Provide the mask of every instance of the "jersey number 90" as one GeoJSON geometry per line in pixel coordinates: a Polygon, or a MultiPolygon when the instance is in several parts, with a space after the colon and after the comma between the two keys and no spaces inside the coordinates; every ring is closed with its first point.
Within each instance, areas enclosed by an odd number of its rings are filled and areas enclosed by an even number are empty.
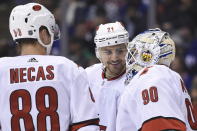
{"type": "MultiPolygon", "coordinates": [[[[143,104],[146,105],[151,101],[152,102],[157,102],[158,100],[158,92],[156,87],[152,87],[148,90],[146,89],[142,91],[142,94],[143,104]]],[[[187,110],[188,121],[190,125],[190,126],[193,130],[197,130],[197,116],[193,115],[195,114],[194,111],[192,104],[188,98],[186,98],[185,101],[186,106],[187,110]]]]}
{"type": "MultiPolygon", "coordinates": [[[[142,91],[142,94],[143,104],[146,105],[151,101],[152,102],[157,102],[158,100],[158,96],[159,98],[157,88],[153,86],[154,87],[150,87],[149,90],[146,89],[142,91]]],[[[194,111],[192,104],[188,98],[185,98],[185,102],[187,110],[187,114],[188,120],[190,126],[193,130],[197,130],[197,116],[193,115],[195,114],[194,111]]],[[[187,90],[185,86],[184,85],[183,81],[181,79],[181,82],[182,90],[188,92],[185,90],[187,90]]],[[[145,68],[143,72],[140,74],[142,75],[146,74],[148,72],[149,68],[145,68]]]]}

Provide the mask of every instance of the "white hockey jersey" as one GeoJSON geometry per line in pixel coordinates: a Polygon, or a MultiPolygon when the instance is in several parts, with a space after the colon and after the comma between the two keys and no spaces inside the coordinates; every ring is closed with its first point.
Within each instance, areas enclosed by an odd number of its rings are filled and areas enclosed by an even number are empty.
{"type": "Polygon", "coordinates": [[[193,114],[193,107],[191,103],[190,97],[187,91],[179,74],[178,74],[167,67],[162,65],[154,65],[154,66],[141,70],[131,81],[129,85],[126,88],[120,99],[120,103],[118,111],[116,131],[155,131],[168,130],[172,129],[180,131],[188,131],[197,130],[197,118],[193,114]]]}
{"type": "Polygon", "coordinates": [[[125,73],[124,73],[117,77],[110,80],[108,80],[105,78],[104,77],[104,73],[102,68],[102,64],[96,64],[92,66],[87,68],[86,67],[86,72],[87,72],[90,85],[92,92],[96,102],[96,106],[99,114],[100,124],[100,125],[107,126],[106,131],[115,131],[116,124],[117,106],[118,108],[119,98],[124,89],[124,87],[125,73]]]}
{"type": "Polygon", "coordinates": [[[84,69],[80,68],[75,64],[71,61],[63,57],[57,56],[25,55],[27,56],[10,57],[0,58],[0,123],[2,131],[68,131],[70,125],[77,125],[70,128],[74,131],[81,127],[86,131],[96,131],[98,127],[93,126],[85,128],[84,125],[92,123],[96,120],[97,115],[95,111],[94,104],[90,98],[89,87],[87,79],[87,75],[84,69]]]}

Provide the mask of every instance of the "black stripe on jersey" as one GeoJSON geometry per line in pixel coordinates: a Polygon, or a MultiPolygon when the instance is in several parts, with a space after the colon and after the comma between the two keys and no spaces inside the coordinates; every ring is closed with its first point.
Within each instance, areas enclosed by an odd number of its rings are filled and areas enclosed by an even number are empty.
{"type": "Polygon", "coordinates": [[[99,118],[95,118],[97,119],[92,119],[84,121],[79,122],[77,123],[73,123],[71,126],[70,124],[69,131],[76,131],[81,128],[87,126],[92,125],[99,126],[99,118]]]}
{"type": "MultiPolygon", "coordinates": [[[[181,120],[177,118],[173,117],[168,117],[159,116],[152,118],[145,121],[143,123],[141,127],[138,131],[144,131],[142,129],[144,125],[150,122],[158,119],[161,119],[170,120],[168,121],[172,120],[176,121],[183,125],[185,127],[186,127],[185,123],[181,120]]],[[[159,131],[183,131],[181,130],[173,129],[173,126],[172,128],[170,127],[169,126],[170,129],[167,128],[162,130],[156,130],[159,131]]],[[[155,126],[152,126],[153,129],[155,129],[155,126]]]]}

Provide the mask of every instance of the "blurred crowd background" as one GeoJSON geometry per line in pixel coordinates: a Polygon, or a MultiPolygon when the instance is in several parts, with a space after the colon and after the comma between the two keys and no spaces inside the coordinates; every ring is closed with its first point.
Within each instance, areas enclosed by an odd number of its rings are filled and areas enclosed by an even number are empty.
{"type": "Polygon", "coordinates": [[[46,6],[55,16],[61,30],[61,40],[55,42],[53,49],[53,55],[61,55],[66,56],[85,68],[95,63],[99,62],[96,58],[94,53],[95,49],[94,38],[96,28],[99,24],[103,24],[110,22],[120,21],[124,24],[130,35],[130,40],[139,33],[149,28],[153,28],[158,27],[165,31],[169,32],[176,44],[176,58],[171,68],[177,72],[182,76],[189,91],[192,91],[193,98],[197,103],[197,23],[197,0],[0,0],[0,57],[17,55],[9,30],[9,15],[12,8],[19,4],[25,4],[29,2],[37,2],[46,6]]]}

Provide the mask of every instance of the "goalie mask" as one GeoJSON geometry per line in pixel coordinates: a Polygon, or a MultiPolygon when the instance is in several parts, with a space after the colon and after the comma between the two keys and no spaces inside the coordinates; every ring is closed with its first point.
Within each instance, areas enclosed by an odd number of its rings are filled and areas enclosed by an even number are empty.
{"type": "Polygon", "coordinates": [[[95,35],[94,41],[96,45],[96,54],[97,58],[100,58],[99,51],[98,53],[98,48],[102,47],[118,45],[119,44],[128,43],[129,41],[129,35],[125,28],[124,27],[120,22],[117,22],[113,23],[103,24],[99,25],[99,26],[96,32],[96,37],[95,35]]]}
{"type": "Polygon", "coordinates": [[[136,73],[142,69],[142,68],[156,64],[161,65],[165,65],[169,67],[172,61],[174,60],[175,56],[175,44],[167,32],[161,31],[161,30],[157,28],[158,29],[151,29],[142,33],[138,35],[130,42],[129,43],[127,48],[128,52],[126,56],[127,75],[127,79],[125,82],[125,84],[129,84],[128,83],[136,73]]]}
{"type": "Polygon", "coordinates": [[[25,38],[30,38],[37,39],[40,44],[47,49],[47,54],[49,54],[50,53],[53,42],[55,40],[59,39],[60,35],[60,32],[58,26],[55,21],[55,19],[52,13],[47,9],[43,6],[39,4],[35,3],[28,3],[30,4],[16,6],[12,11],[10,15],[9,22],[9,26],[10,32],[14,41],[25,38]],[[41,41],[39,34],[39,30],[42,26],[46,27],[51,37],[51,41],[50,44],[46,45],[41,41]]]}

